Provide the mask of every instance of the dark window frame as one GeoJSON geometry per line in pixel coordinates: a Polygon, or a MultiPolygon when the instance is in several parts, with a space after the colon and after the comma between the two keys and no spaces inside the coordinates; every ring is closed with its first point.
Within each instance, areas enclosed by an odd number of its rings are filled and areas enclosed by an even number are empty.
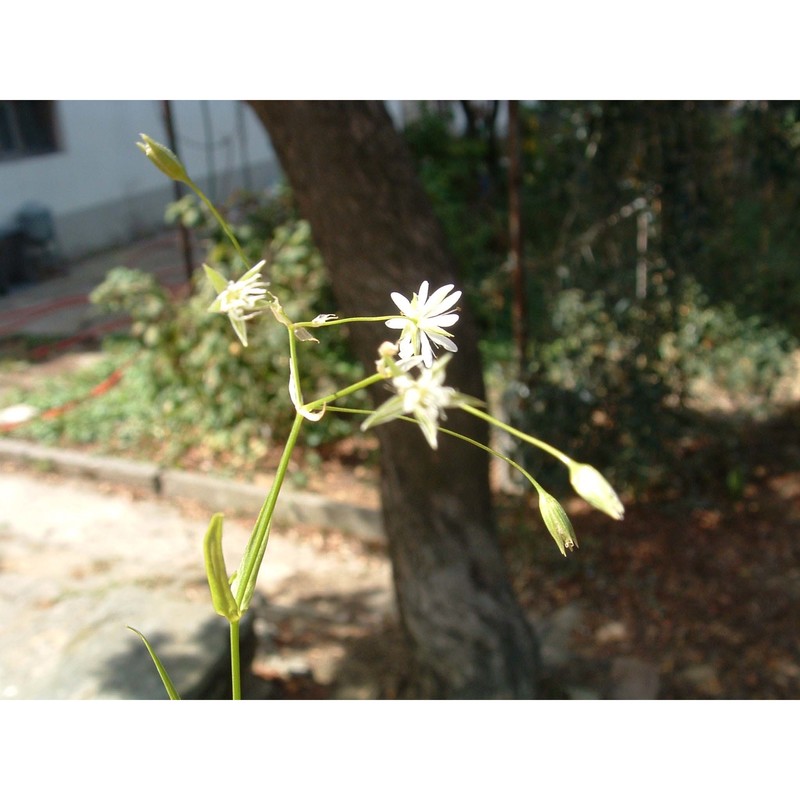
{"type": "Polygon", "coordinates": [[[39,156],[54,153],[60,150],[56,119],[55,101],[27,100],[0,100],[0,162],[39,156]]]}

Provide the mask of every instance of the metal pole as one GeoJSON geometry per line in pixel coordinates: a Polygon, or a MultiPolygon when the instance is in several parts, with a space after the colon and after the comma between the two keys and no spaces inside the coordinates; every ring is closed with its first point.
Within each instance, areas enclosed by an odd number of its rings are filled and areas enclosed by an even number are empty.
{"type": "MultiPolygon", "coordinates": [[[[180,221],[178,226],[185,271],[187,281],[191,281],[194,270],[192,248],[188,228],[180,221]]],[[[170,100],[163,100],[162,105],[163,115],[166,128],[169,147],[178,156],[177,139],[170,100]]],[[[182,198],[183,194],[182,186],[179,182],[173,181],[173,192],[176,203],[182,198]]]]}

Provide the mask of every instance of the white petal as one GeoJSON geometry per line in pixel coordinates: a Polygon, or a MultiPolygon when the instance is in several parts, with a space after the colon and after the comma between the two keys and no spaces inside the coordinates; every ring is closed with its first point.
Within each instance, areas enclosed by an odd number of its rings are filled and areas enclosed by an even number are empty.
{"type": "Polygon", "coordinates": [[[419,307],[424,307],[427,301],[429,285],[428,281],[423,281],[420,287],[418,295],[418,303],[419,307]]]}
{"type": "Polygon", "coordinates": [[[450,337],[429,331],[425,331],[425,335],[431,339],[433,343],[451,352],[457,352],[457,346],[450,337]]]}
{"type": "Polygon", "coordinates": [[[409,300],[402,295],[396,292],[392,292],[391,297],[402,313],[407,316],[413,314],[413,309],[409,300]]]}
{"type": "Polygon", "coordinates": [[[428,306],[427,311],[432,314],[437,313],[441,313],[449,309],[460,299],[462,292],[458,291],[449,297],[447,297],[450,290],[453,289],[453,284],[448,284],[435,292],[428,301],[428,306]]]}
{"type": "Polygon", "coordinates": [[[424,365],[430,368],[432,366],[434,355],[427,335],[423,332],[421,332],[420,339],[421,353],[424,365]]]}
{"type": "Polygon", "coordinates": [[[395,317],[385,321],[386,326],[393,329],[402,329],[408,322],[408,318],[395,317]]]}
{"type": "Polygon", "coordinates": [[[442,315],[426,317],[424,321],[424,327],[449,327],[455,324],[459,318],[459,314],[442,314],[442,315]]]}
{"type": "Polygon", "coordinates": [[[435,420],[426,414],[425,413],[415,415],[419,423],[421,429],[425,437],[432,449],[437,449],[437,436],[438,428],[435,420]]]}

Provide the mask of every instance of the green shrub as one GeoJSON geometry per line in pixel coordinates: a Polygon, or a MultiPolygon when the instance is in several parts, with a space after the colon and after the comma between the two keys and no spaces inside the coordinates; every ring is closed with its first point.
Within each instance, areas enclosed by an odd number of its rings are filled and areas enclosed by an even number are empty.
{"type": "MultiPolygon", "coordinates": [[[[701,430],[710,431],[707,414],[720,399],[733,399],[728,405],[752,417],[768,411],[772,389],[790,366],[788,356],[799,344],[781,328],[771,327],[758,318],[739,319],[730,305],[711,306],[696,283],[689,281],[677,302],[663,298],[640,304],[622,300],[612,304],[604,294],[567,290],[556,296],[551,314],[552,336],[536,346],[530,380],[511,384],[504,399],[511,423],[526,430],[538,431],[556,446],[582,460],[609,466],[608,475],[613,482],[633,488],[672,484],[680,480],[680,443],[701,430]]],[[[531,468],[549,471],[553,465],[537,456],[531,468]]],[[[560,471],[555,468],[548,480],[558,480],[560,471]]]]}
{"type": "MultiPolygon", "coordinates": [[[[205,276],[198,270],[188,298],[172,298],[148,275],[121,267],[110,272],[105,281],[93,292],[91,300],[106,311],[124,310],[132,316],[131,333],[142,346],[135,368],[148,416],[153,409],[178,450],[200,444],[213,454],[223,454],[234,461],[247,462],[263,454],[274,443],[284,440],[295,414],[288,392],[288,361],[285,328],[265,316],[249,327],[249,346],[244,348],[236,338],[226,317],[207,312],[215,294],[205,276]]],[[[283,197],[264,205],[247,196],[230,213],[236,233],[252,262],[267,259],[263,274],[291,317],[299,320],[334,310],[321,258],[312,241],[308,223],[295,218],[283,197]]],[[[328,338],[323,330],[318,344],[300,344],[299,355],[304,382],[310,397],[331,391],[343,383],[356,381],[361,373],[340,335],[328,338]]],[[[209,242],[208,264],[234,278],[244,271],[218,230],[196,204],[185,199],[168,212],[194,224],[209,242]]],[[[306,435],[311,445],[349,434],[352,425],[346,417],[330,414],[306,435]]]]}

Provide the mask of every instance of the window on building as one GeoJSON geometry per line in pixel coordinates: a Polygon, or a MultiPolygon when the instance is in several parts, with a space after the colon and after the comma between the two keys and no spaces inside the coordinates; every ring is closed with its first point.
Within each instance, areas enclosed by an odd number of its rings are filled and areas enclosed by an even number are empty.
{"type": "Polygon", "coordinates": [[[55,119],[54,101],[0,100],[0,160],[5,160],[51,153],[58,150],[55,119]]]}

